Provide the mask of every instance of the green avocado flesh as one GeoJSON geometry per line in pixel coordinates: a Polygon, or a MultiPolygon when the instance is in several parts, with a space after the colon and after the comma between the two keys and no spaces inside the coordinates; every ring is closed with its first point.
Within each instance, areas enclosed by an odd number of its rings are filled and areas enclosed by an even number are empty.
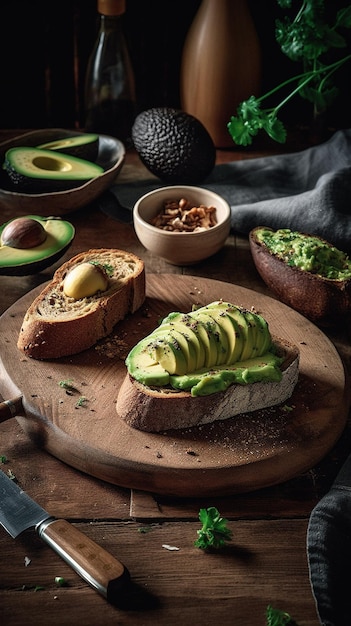
{"type": "Polygon", "coordinates": [[[129,374],[136,380],[149,387],[162,387],[169,386],[177,390],[190,391],[192,396],[202,396],[225,390],[231,384],[246,384],[262,381],[280,381],[282,377],[280,366],[284,358],[276,355],[267,322],[261,315],[227,302],[216,301],[189,313],[174,312],[169,314],[154,331],[134,346],[127,356],[126,363],[129,374]]]}
{"type": "Polygon", "coordinates": [[[255,235],[258,241],[265,244],[269,251],[278,257],[290,266],[295,267],[307,272],[315,274],[324,278],[335,280],[347,280],[351,278],[351,261],[347,255],[319,237],[307,235],[288,229],[281,229],[274,231],[268,228],[264,228],[255,230],[255,235]]]}
{"type": "MultiPolygon", "coordinates": [[[[25,249],[16,248],[5,245],[0,245],[0,274],[19,275],[34,273],[54,262],[54,260],[60,256],[71,243],[75,235],[75,230],[72,224],[60,218],[47,218],[34,215],[29,215],[25,217],[38,221],[42,225],[46,232],[46,238],[44,242],[37,246],[25,249]]],[[[0,242],[2,232],[10,222],[7,222],[0,227],[0,242]]]]}
{"type": "Polygon", "coordinates": [[[98,155],[99,145],[99,135],[86,133],[79,135],[56,139],[56,140],[41,144],[37,146],[38,149],[51,150],[59,152],[65,152],[65,153],[73,156],[91,161],[95,161],[98,155]]]}
{"type": "Polygon", "coordinates": [[[103,173],[103,168],[95,163],[60,152],[30,147],[16,147],[8,150],[5,155],[4,168],[12,182],[13,186],[22,191],[39,192],[64,190],[74,187],[103,173]]]}

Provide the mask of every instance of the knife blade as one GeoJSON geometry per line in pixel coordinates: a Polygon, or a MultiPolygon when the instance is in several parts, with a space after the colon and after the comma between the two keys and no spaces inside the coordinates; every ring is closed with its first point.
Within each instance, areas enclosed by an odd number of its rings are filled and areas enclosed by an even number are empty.
{"type": "Polygon", "coordinates": [[[118,596],[130,579],[128,570],[121,562],[66,520],[53,517],[27,494],[11,479],[4,472],[0,470],[0,523],[9,534],[14,538],[27,529],[34,527],[39,536],[92,587],[112,603],[118,602],[118,596]]]}

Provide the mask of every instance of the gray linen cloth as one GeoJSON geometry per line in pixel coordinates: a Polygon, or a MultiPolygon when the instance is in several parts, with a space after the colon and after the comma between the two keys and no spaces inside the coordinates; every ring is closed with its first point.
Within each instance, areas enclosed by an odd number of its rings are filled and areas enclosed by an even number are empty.
{"type": "MultiPolygon", "coordinates": [[[[254,226],[268,226],[274,229],[287,228],[320,236],[344,251],[350,251],[351,247],[351,128],[335,132],[329,140],[319,145],[311,147],[299,152],[243,160],[215,166],[210,176],[201,183],[202,187],[209,188],[225,197],[231,206],[231,224],[234,231],[246,235],[254,226]]],[[[102,198],[100,202],[101,209],[117,219],[119,210],[117,203],[131,211],[137,199],[149,191],[166,185],[159,180],[151,179],[131,184],[114,185],[110,190],[109,195],[102,198]],[[118,200],[114,206],[112,195],[118,200]]]]}
{"type": "Polygon", "coordinates": [[[330,490],[319,502],[312,511],[309,522],[307,534],[307,552],[311,585],[320,622],[324,626],[351,626],[351,589],[350,576],[351,550],[351,455],[343,465],[330,490]]]}

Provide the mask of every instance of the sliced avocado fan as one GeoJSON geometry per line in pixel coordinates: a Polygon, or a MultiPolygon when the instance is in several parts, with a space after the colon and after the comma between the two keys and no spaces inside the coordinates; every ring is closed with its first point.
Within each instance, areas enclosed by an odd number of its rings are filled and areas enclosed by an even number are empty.
{"type": "Polygon", "coordinates": [[[103,168],[95,163],[63,153],[57,153],[51,150],[44,150],[33,147],[16,147],[8,150],[5,155],[4,168],[11,180],[16,190],[32,193],[41,193],[59,191],[76,187],[85,182],[100,175],[104,172],[103,168]]]}
{"type": "Polygon", "coordinates": [[[189,313],[170,313],[156,329],[132,348],[127,357],[126,364],[130,376],[146,386],[153,387],[171,386],[175,389],[190,391],[193,396],[207,395],[224,390],[231,384],[247,384],[264,380],[273,381],[281,381],[282,375],[280,368],[283,358],[276,353],[267,322],[258,314],[227,302],[216,301],[189,313]]]}

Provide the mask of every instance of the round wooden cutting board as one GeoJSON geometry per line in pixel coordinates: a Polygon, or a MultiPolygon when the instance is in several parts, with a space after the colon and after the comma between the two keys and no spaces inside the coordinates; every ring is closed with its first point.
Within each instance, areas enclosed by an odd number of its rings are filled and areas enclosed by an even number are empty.
{"type": "Polygon", "coordinates": [[[49,361],[37,361],[26,357],[17,350],[16,342],[25,311],[42,288],[37,288],[15,303],[0,319],[0,332],[2,339],[0,392],[6,400],[21,396],[17,419],[30,438],[54,456],[73,467],[118,486],[183,497],[217,496],[249,491],[283,482],[313,467],[335,444],[345,426],[349,404],[344,368],[336,349],[324,333],[298,313],[274,299],[236,285],[198,277],[160,274],[147,276],[146,287],[147,299],[141,310],[116,326],[113,334],[89,350],[73,356],[49,361]],[[283,406],[262,410],[195,428],[155,434],[138,431],[126,425],[117,415],[115,405],[120,385],[126,374],[124,360],[129,350],[136,342],[155,328],[161,318],[172,311],[190,312],[193,304],[204,305],[219,298],[260,312],[268,321],[272,334],[288,339],[300,347],[300,376],[292,398],[283,406]]]}

